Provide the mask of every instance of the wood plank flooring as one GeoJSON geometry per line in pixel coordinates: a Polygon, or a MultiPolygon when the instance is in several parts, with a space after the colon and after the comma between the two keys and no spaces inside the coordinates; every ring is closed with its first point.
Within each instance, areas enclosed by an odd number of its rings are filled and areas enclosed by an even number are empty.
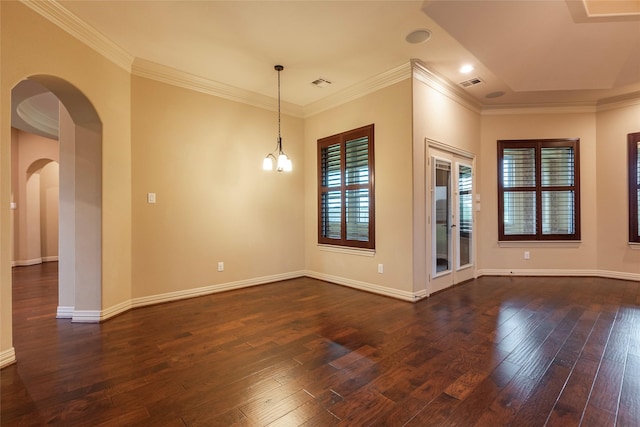
{"type": "Polygon", "coordinates": [[[14,268],[14,344],[19,362],[0,371],[1,426],[300,426],[363,425],[386,426],[640,426],[640,283],[596,278],[537,278],[483,277],[413,304],[304,278],[132,310],[101,324],[77,324],[55,318],[57,299],[57,263],[14,268]]]}

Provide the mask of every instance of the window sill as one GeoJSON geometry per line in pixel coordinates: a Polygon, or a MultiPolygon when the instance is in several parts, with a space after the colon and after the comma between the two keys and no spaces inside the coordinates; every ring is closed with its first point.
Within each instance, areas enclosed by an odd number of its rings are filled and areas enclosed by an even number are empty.
{"type": "Polygon", "coordinates": [[[322,244],[318,244],[318,248],[322,251],[329,252],[345,254],[362,256],[373,257],[375,254],[375,249],[365,249],[336,246],[322,244]]]}
{"type": "Polygon", "coordinates": [[[629,247],[633,250],[640,250],[640,243],[632,242],[628,242],[629,247]]]}
{"type": "Polygon", "coordinates": [[[535,247],[567,247],[571,248],[580,247],[581,241],[577,240],[567,241],[557,240],[552,240],[544,241],[536,240],[534,241],[498,241],[499,247],[504,248],[512,248],[535,247]]]}

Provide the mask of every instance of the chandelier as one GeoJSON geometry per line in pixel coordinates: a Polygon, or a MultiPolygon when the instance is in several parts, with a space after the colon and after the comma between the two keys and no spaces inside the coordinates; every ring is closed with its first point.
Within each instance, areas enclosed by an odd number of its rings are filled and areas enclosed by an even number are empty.
{"type": "Polygon", "coordinates": [[[285,153],[282,148],[281,127],[281,110],[280,87],[280,72],[285,68],[281,65],[275,65],[274,68],[278,74],[278,135],[276,148],[263,159],[263,170],[273,170],[273,163],[276,162],[276,169],[279,173],[283,171],[288,172],[292,171],[292,162],[285,153]]]}

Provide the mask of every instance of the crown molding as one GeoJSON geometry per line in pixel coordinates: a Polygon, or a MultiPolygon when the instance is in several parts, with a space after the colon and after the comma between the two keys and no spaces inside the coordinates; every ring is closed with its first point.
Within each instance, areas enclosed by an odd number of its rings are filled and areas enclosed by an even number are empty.
{"type": "MultiPolygon", "coordinates": [[[[271,97],[245,90],[209,79],[194,75],[180,70],[140,58],[136,58],[133,63],[131,71],[133,75],[157,81],[230,100],[277,112],[277,100],[271,97]]],[[[284,114],[290,115],[296,117],[303,117],[303,108],[293,103],[281,102],[281,109],[284,114]]]]}
{"type": "Polygon", "coordinates": [[[408,62],[379,74],[334,94],[328,96],[324,98],[306,105],[303,109],[305,118],[309,117],[372,93],[375,92],[411,77],[411,64],[408,62]]]}
{"type": "Polygon", "coordinates": [[[54,0],[20,0],[22,4],[28,7],[85,44],[118,66],[130,72],[132,63],[135,58],[115,43],[82,20],[54,0]]]}
{"type": "Polygon", "coordinates": [[[521,106],[514,105],[490,107],[484,107],[481,114],[486,116],[497,115],[520,115],[543,114],[575,114],[594,113],[598,112],[594,103],[587,103],[585,104],[548,105],[532,106],[523,105],[521,106]]]}
{"type": "Polygon", "coordinates": [[[419,60],[414,59],[410,62],[412,69],[412,74],[415,79],[423,83],[464,107],[479,114],[481,113],[482,105],[476,101],[459,88],[450,83],[430,70],[419,60]]]}
{"type": "Polygon", "coordinates": [[[598,112],[634,106],[640,105],[640,92],[636,92],[625,97],[617,98],[605,99],[600,101],[597,106],[597,110],[598,112]]]}
{"type": "Polygon", "coordinates": [[[640,105],[640,91],[623,96],[601,100],[597,102],[590,102],[570,104],[554,105],[516,105],[494,106],[483,106],[481,114],[486,116],[497,115],[519,115],[542,114],[588,114],[633,106],[640,105]]]}
{"type": "Polygon", "coordinates": [[[29,125],[46,134],[55,139],[58,139],[58,134],[59,124],[57,116],[55,118],[48,115],[33,105],[31,98],[27,98],[16,107],[16,112],[21,119],[29,125]]]}

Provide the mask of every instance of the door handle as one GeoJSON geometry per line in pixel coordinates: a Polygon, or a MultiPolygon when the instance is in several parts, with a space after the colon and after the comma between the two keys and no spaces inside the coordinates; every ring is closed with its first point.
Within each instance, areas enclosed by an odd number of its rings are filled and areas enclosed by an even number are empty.
{"type": "Polygon", "coordinates": [[[453,224],[449,227],[453,228],[456,227],[456,224],[453,224]]]}

